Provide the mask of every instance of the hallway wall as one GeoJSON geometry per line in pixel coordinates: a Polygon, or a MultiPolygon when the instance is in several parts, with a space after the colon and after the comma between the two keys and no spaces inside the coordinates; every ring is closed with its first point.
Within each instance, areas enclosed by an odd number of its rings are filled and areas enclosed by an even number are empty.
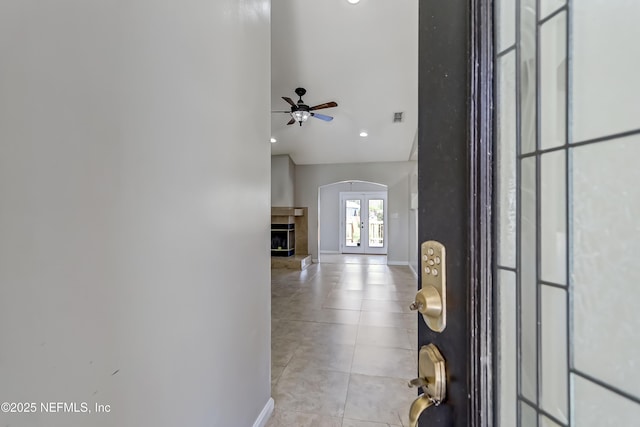
{"type": "Polygon", "coordinates": [[[295,198],[295,164],[288,155],[271,156],[271,207],[293,207],[295,198]]]}
{"type": "Polygon", "coordinates": [[[44,427],[117,426],[251,426],[270,399],[270,276],[268,251],[270,212],[270,5],[269,0],[165,1],[139,0],[134,2],[70,0],[62,2],[4,1],[0,3],[0,294],[0,380],[3,402],[81,402],[109,404],[110,414],[2,414],[2,425],[44,427]]]}

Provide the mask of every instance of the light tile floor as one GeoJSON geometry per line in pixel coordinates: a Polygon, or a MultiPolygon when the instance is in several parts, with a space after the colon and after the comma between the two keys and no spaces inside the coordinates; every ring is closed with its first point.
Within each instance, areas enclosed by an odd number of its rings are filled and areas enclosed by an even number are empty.
{"type": "Polygon", "coordinates": [[[415,376],[417,351],[417,316],[409,311],[408,306],[416,293],[416,279],[408,267],[386,265],[379,262],[380,257],[334,257],[331,261],[312,265],[306,271],[272,270],[272,395],[275,401],[275,412],[267,427],[396,427],[408,425],[408,409],[417,392],[407,387],[407,381],[415,376]]]}

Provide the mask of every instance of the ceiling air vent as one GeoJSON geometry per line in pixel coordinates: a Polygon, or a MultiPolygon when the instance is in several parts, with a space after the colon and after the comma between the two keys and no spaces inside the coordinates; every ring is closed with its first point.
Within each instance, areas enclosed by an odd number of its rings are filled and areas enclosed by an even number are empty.
{"type": "Polygon", "coordinates": [[[395,112],[394,115],[393,122],[395,123],[399,123],[403,121],[403,112],[395,112]]]}

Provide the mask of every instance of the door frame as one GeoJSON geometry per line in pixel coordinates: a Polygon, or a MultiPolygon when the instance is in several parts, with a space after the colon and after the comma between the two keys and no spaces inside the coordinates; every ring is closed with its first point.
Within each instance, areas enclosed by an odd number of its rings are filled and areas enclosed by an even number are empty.
{"type": "Polygon", "coordinates": [[[357,254],[386,255],[388,252],[388,201],[388,191],[348,191],[339,193],[339,222],[340,220],[339,235],[340,253],[357,254]],[[367,226],[363,228],[366,232],[361,232],[361,252],[345,252],[346,245],[344,240],[346,232],[346,218],[345,203],[347,199],[360,199],[362,203],[360,212],[361,222],[364,214],[368,212],[368,206],[367,201],[371,199],[383,199],[383,207],[384,219],[383,217],[384,233],[383,246],[380,248],[375,248],[371,251],[367,251],[368,243],[368,219],[366,220],[367,226]]]}
{"type": "Polygon", "coordinates": [[[448,297],[449,311],[465,312],[454,319],[449,318],[447,329],[441,334],[431,332],[419,319],[419,346],[432,342],[442,347],[444,357],[454,372],[447,372],[451,386],[447,388],[447,399],[441,407],[427,409],[434,412],[423,417],[429,426],[455,426],[490,427],[494,422],[493,279],[493,178],[494,117],[493,110],[494,83],[493,68],[493,0],[456,0],[445,2],[438,0],[421,0],[419,4],[419,153],[418,157],[419,217],[418,243],[435,238],[457,250],[448,253],[448,297]],[[463,356],[448,354],[453,348],[466,350],[463,356]],[[462,189],[464,194],[452,193],[452,189],[462,189]]]}
{"type": "Polygon", "coordinates": [[[496,201],[493,196],[494,180],[495,175],[493,154],[495,145],[494,130],[496,124],[494,105],[495,82],[494,73],[494,0],[471,1],[470,61],[471,89],[469,119],[470,154],[469,201],[470,210],[469,221],[470,262],[469,267],[469,282],[471,286],[470,296],[471,330],[470,349],[473,356],[471,366],[471,426],[481,426],[485,427],[494,426],[495,398],[493,367],[495,363],[494,346],[494,288],[495,266],[493,262],[495,226],[493,217],[496,201]]]}

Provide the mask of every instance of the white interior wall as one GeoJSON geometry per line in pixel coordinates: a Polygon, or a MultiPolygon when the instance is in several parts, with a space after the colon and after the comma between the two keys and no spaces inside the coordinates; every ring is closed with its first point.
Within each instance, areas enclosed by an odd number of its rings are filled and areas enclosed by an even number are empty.
{"type": "Polygon", "coordinates": [[[320,208],[319,219],[320,253],[340,253],[340,234],[340,192],[359,191],[387,191],[387,187],[379,184],[356,181],[354,181],[333,184],[321,187],[319,191],[319,206],[320,208]]]}
{"type": "Polygon", "coordinates": [[[309,249],[313,259],[318,259],[318,236],[316,232],[318,225],[318,191],[321,186],[342,181],[364,181],[388,185],[388,203],[389,207],[388,226],[389,232],[388,263],[408,263],[408,241],[409,181],[409,175],[415,165],[413,161],[401,162],[364,163],[342,164],[296,165],[296,179],[295,200],[297,206],[307,206],[309,210],[309,249]]]}
{"type": "Polygon", "coordinates": [[[294,206],[295,194],[295,164],[291,159],[289,155],[277,155],[271,157],[271,205],[277,207],[290,207],[294,206]]]}
{"type": "Polygon", "coordinates": [[[251,426],[270,401],[269,195],[270,191],[270,21],[269,0],[235,0],[163,2],[148,0],[128,2],[69,0],[62,2],[0,1],[0,222],[0,380],[3,402],[86,402],[112,405],[110,414],[2,414],[3,426],[251,426]],[[223,242],[233,242],[235,256],[223,242]]]}

